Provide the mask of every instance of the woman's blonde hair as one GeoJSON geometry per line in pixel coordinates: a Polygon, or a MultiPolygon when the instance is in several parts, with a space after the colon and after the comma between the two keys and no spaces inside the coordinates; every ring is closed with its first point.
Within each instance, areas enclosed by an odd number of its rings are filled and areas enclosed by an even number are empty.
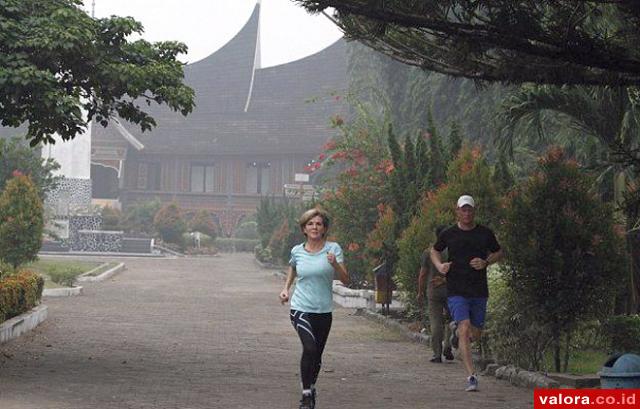
{"type": "Polygon", "coordinates": [[[317,207],[308,210],[303,213],[299,219],[299,226],[304,235],[304,228],[309,221],[314,217],[319,216],[322,218],[325,231],[325,236],[330,224],[330,220],[327,212],[323,209],[317,207]]]}

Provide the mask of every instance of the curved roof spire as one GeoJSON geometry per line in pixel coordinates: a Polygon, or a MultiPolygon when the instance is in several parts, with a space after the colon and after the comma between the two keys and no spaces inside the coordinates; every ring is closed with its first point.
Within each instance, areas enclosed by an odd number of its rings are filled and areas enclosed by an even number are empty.
{"type": "Polygon", "coordinates": [[[243,27],[232,39],[219,49],[203,59],[185,67],[185,82],[197,91],[196,104],[203,113],[222,112],[236,112],[244,110],[250,97],[251,88],[255,70],[259,64],[259,37],[260,3],[258,2],[247,22],[243,27]]]}

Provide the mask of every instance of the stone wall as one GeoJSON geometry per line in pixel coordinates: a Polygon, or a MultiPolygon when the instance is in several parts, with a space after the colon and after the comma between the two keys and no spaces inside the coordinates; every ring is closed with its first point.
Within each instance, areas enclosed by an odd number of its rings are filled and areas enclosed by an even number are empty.
{"type": "Polygon", "coordinates": [[[123,233],[122,231],[81,230],[80,230],[77,233],[76,240],[71,245],[71,250],[74,251],[99,252],[118,252],[122,251],[123,233]]]}
{"type": "Polygon", "coordinates": [[[52,211],[55,216],[67,216],[79,212],[88,212],[91,207],[92,183],[90,179],[80,179],[62,178],[59,182],[57,188],[49,192],[45,201],[45,206],[52,211]]]}

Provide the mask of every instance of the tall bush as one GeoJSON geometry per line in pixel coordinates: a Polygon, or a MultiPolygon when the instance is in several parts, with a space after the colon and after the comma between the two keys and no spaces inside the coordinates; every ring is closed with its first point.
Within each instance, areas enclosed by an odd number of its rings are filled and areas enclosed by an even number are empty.
{"type": "Polygon", "coordinates": [[[527,314],[527,318],[534,325],[549,327],[553,348],[555,370],[567,369],[572,334],[577,325],[583,320],[607,316],[611,313],[614,296],[622,281],[623,266],[620,251],[623,246],[620,239],[614,232],[612,208],[602,203],[592,191],[593,181],[580,170],[576,162],[566,159],[563,150],[554,147],[539,162],[539,171],[511,194],[506,207],[506,218],[503,231],[503,243],[506,248],[507,284],[515,293],[519,310],[527,314]]]}
{"type": "Polygon", "coordinates": [[[210,212],[204,209],[199,209],[194,215],[189,222],[188,227],[190,231],[198,231],[207,235],[214,239],[216,238],[217,233],[217,229],[211,214],[210,212]]]}
{"type": "Polygon", "coordinates": [[[157,198],[153,200],[142,202],[136,202],[125,210],[125,215],[124,226],[126,231],[130,232],[152,234],[154,233],[154,220],[156,213],[162,208],[162,202],[157,198]]]}
{"type": "Polygon", "coordinates": [[[498,195],[494,186],[491,182],[492,176],[491,168],[483,158],[480,150],[463,147],[459,152],[458,157],[450,163],[447,173],[448,183],[442,185],[436,190],[425,193],[421,199],[419,212],[404,231],[398,242],[399,259],[395,271],[395,279],[400,289],[404,290],[407,297],[406,301],[409,309],[414,311],[419,309],[416,298],[417,294],[417,281],[422,253],[435,243],[435,228],[440,225],[452,225],[455,221],[455,208],[457,198],[463,194],[469,194],[473,196],[478,204],[476,218],[478,222],[495,229],[499,224],[502,211],[498,195]]]}
{"type": "Polygon", "coordinates": [[[176,203],[168,203],[156,213],[154,220],[154,226],[160,235],[163,241],[182,245],[182,235],[187,229],[186,224],[179,208],[176,203]]]}
{"type": "Polygon", "coordinates": [[[15,268],[27,262],[35,260],[41,247],[44,224],[44,213],[43,204],[36,187],[29,177],[16,172],[14,177],[8,181],[0,198],[0,258],[15,268]]]}

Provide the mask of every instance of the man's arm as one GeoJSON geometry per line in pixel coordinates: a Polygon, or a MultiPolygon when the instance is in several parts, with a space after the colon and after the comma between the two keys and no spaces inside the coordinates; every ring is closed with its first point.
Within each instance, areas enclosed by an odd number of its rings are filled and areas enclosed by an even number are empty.
{"type": "Polygon", "coordinates": [[[422,302],[424,296],[424,292],[425,284],[427,278],[428,272],[427,268],[425,266],[421,266],[419,273],[418,280],[418,285],[417,298],[419,303],[423,303],[422,302]]]}
{"type": "Polygon", "coordinates": [[[475,258],[471,260],[470,264],[473,268],[477,270],[481,270],[485,269],[490,265],[495,263],[499,261],[504,257],[502,249],[500,249],[497,251],[489,254],[489,256],[485,259],[479,258],[475,258]]]}
{"type": "Polygon", "coordinates": [[[430,250],[430,257],[432,262],[436,268],[441,274],[445,275],[448,273],[451,263],[451,262],[442,263],[442,257],[441,252],[440,252],[436,250],[432,247],[430,250]]]}

